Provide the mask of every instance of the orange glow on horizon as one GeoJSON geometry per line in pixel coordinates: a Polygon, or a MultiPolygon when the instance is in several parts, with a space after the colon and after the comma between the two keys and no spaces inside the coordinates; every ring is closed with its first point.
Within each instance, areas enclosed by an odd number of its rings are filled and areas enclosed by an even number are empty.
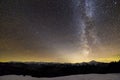
{"type": "Polygon", "coordinates": [[[2,58],[1,57],[0,62],[52,62],[67,63],[78,63],[85,62],[89,62],[93,60],[100,62],[107,62],[108,63],[114,61],[119,61],[120,60],[120,56],[107,57],[103,58],[104,57],[99,58],[95,58],[83,57],[85,56],[80,57],[77,55],[70,55],[72,56],[64,57],[66,56],[62,57],[55,57],[57,58],[53,57],[55,58],[49,57],[50,58],[44,57],[29,57],[31,56],[20,57],[20,56],[15,58],[9,57],[2,58]]]}

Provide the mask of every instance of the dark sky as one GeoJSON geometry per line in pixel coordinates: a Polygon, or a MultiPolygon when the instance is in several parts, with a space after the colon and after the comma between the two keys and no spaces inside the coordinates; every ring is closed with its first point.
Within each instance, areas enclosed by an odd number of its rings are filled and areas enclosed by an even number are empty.
{"type": "Polygon", "coordinates": [[[76,62],[87,61],[93,59],[97,60],[106,61],[116,60],[116,59],[120,54],[120,49],[119,51],[120,45],[120,0],[0,0],[0,61],[43,61],[64,62],[76,62]]]}

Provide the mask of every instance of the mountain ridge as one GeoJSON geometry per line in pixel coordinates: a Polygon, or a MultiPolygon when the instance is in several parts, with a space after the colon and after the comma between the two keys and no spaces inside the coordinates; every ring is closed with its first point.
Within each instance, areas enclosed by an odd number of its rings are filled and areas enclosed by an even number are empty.
{"type": "Polygon", "coordinates": [[[91,62],[78,63],[72,64],[74,63],[53,63],[37,62],[33,63],[35,62],[0,62],[0,76],[5,75],[25,75],[23,76],[28,75],[34,77],[52,77],[65,76],[69,75],[84,74],[88,74],[95,73],[99,74],[114,73],[120,73],[120,61],[117,62],[105,63],[93,61],[89,61],[91,62]]]}

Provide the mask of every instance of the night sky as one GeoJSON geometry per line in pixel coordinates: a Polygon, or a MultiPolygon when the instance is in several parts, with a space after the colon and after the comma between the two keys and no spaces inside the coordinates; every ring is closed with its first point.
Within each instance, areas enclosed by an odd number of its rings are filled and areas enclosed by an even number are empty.
{"type": "Polygon", "coordinates": [[[39,61],[46,62],[80,62],[93,60],[107,62],[113,61],[117,61],[120,57],[120,4],[120,0],[0,0],[0,61],[4,62],[9,61],[34,61],[41,62],[39,61]]]}

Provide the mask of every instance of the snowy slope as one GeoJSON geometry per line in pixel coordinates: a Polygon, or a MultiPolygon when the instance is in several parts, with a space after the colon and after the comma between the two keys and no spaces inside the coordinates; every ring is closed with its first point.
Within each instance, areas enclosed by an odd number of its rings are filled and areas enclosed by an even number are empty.
{"type": "Polygon", "coordinates": [[[79,75],[65,76],[61,77],[49,78],[36,78],[28,76],[22,76],[10,75],[4,76],[0,76],[0,80],[120,80],[120,74],[88,74],[84,75],[79,75]]]}

